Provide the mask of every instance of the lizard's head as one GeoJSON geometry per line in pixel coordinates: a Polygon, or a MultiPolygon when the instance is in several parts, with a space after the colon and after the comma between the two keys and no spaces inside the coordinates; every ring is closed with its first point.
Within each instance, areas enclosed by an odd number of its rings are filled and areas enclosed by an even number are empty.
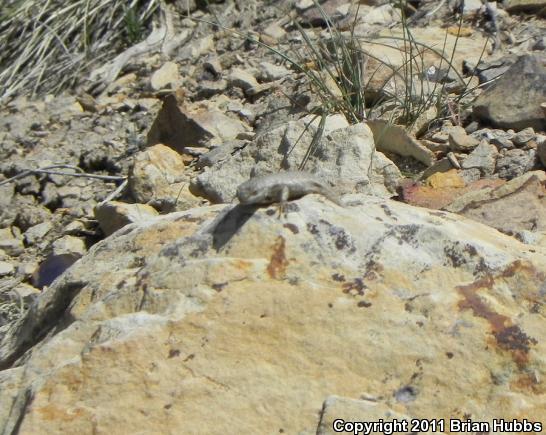
{"type": "Polygon", "coordinates": [[[265,192],[258,187],[252,178],[246,182],[242,183],[237,189],[237,193],[236,194],[238,199],[241,204],[254,204],[265,200],[264,196],[265,192]]]}

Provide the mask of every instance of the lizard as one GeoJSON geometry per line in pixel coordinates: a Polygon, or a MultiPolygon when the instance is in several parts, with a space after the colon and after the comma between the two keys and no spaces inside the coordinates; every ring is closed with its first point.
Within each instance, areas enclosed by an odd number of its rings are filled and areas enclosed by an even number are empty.
{"type": "Polygon", "coordinates": [[[252,178],[242,183],[237,189],[237,197],[241,204],[269,205],[275,203],[280,203],[279,213],[281,214],[287,201],[299,198],[309,194],[319,194],[325,197],[339,206],[344,206],[333,191],[324,181],[311,173],[300,171],[285,171],[252,178]]]}

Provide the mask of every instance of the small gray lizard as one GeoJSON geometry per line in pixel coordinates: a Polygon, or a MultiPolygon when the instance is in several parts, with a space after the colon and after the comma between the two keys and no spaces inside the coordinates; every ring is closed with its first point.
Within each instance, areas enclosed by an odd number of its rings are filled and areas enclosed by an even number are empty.
{"type": "Polygon", "coordinates": [[[280,203],[280,212],[282,212],[287,201],[292,199],[296,199],[314,193],[322,195],[339,206],[343,205],[331,188],[322,180],[311,173],[298,171],[286,171],[252,178],[241,184],[237,189],[237,196],[241,204],[253,204],[266,205],[276,203],[280,203]]]}

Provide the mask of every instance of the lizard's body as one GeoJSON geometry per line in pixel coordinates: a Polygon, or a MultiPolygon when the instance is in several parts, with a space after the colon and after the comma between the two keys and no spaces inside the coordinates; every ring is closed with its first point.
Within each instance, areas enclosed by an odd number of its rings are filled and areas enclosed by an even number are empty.
{"type": "Polygon", "coordinates": [[[241,204],[253,204],[266,205],[276,203],[280,203],[282,209],[287,201],[299,198],[308,194],[320,194],[336,204],[342,206],[340,201],[337,196],[325,182],[311,173],[298,171],[286,171],[252,178],[241,184],[237,190],[237,196],[241,204]]]}

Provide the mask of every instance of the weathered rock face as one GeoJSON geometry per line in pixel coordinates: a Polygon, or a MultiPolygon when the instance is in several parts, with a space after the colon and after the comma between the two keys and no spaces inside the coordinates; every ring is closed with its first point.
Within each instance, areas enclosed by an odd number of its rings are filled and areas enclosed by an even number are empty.
{"type": "Polygon", "coordinates": [[[479,118],[496,126],[504,128],[513,128],[518,130],[531,127],[537,130],[544,130],[546,126],[546,121],[540,105],[546,98],[546,56],[542,54],[523,55],[509,68],[506,73],[481,95],[477,99],[473,108],[474,114],[479,118]]]}
{"type": "Polygon", "coordinates": [[[478,190],[471,191],[458,198],[446,207],[447,211],[455,212],[498,229],[498,230],[511,235],[520,235],[526,231],[540,233],[546,238],[546,174],[542,171],[532,171],[501,186],[491,187],[484,187],[478,190]]]}
{"type": "Polygon", "coordinates": [[[246,433],[316,433],[323,401],[331,394],[359,400],[363,395],[402,416],[485,419],[496,417],[546,419],[546,388],[541,380],[546,374],[546,330],[542,303],[546,277],[546,249],[526,245],[481,224],[448,213],[426,210],[362,194],[344,198],[350,204],[344,209],[312,194],[288,205],[287,217],[277,218],[275,207],[212,206],[171,214],[148,223],[129,225],[95,246],[38,299],[38,303],[4,335],[0,348],[0,424],[7,433],[32,434],[81,433],[181,433],[246,433]]]}
{"type": "Polygon", "coordinates": [[[546,1],[542,0],[506,0],[505,5],[506,9],[511,12],[530,12],[537,11],[541,9],[546,7],[546,1]]]}
{"type": "Polygon", "coordinates": [[[147,141],[149,146],[161,143],[169,146],[178,152],[183,152],[186,147],[191,146],[206,145],[236,138],[237,134],[246,131],[244,124],[239,120],[230,117],[213,108],[192,107],[191,110],[183,103],[181,98],[174,94],[166,97],[162,107],[149,131],[147,141]]]}
{"type": "MultiPolygon", "coordinates": [[[[326,133],[310,154],[306,169],[330,183],[342,194],[351,192],[362,193],[373,193],[379,196],[392,196],[401,178],[400,170],[385,155],[375,150],[373,134],[367,124],[361,123],[349,126],[341,125],[332,117],[325,127],[326,133]]],[[[281,167],[285,170],[296,170],[309,150],[313,141],[314,127],[301,120],[286,123],[259,136],[240,152],[218,161],[191,181],[189,189],[215,203],[232,201],[238,185],[255,175],[278,172],[281,167]]]]}
{"type": "Polygon", "coordinates": [[[190,178],[185,168],[184,159],[176,152],[163,144],[158,144],[136,154],[133,165],[129,174],[129,189],[134,200],[138,202],[152,204],[158,209],[165,211],[181,210],[193,207],[199,203],[199,199],[190,194],[187,188],[190,178]]]}

